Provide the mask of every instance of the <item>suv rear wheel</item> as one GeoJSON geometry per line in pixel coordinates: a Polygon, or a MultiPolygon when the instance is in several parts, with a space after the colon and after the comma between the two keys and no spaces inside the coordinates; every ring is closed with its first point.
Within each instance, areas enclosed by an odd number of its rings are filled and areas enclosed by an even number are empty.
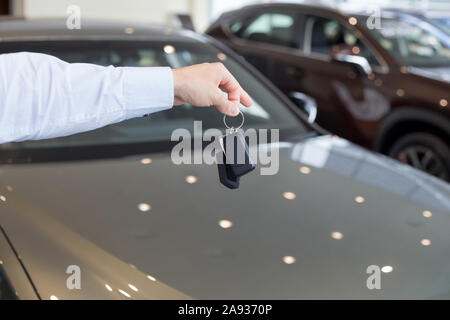
{"type": "Polygon", "coordinates": [[[450,148],[442,139],[434,135],[427,133],[412,133],[403,136],[395,142],[389,150],[388,155],[404,163],[426,172],[430,174],[445,180],[450,181],[450,148]]]}

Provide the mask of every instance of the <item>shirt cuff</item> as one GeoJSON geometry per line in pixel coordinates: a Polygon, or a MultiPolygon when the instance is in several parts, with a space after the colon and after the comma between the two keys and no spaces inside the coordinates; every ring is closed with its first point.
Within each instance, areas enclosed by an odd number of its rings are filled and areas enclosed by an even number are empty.
{"type": "Polygon", "coordinates": [[[124,95],[126,111],[126,119],[142,116],[147,114],[172,108],[174,101],[174,91],[173,74],[170,67],[123,67],[124,77],[123,91],[124,95]]]}

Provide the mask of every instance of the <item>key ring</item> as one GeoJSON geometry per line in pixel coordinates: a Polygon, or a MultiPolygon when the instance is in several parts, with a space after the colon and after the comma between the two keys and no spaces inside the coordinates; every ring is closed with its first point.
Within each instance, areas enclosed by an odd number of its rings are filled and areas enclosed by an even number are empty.
{"type": "Polygon", "coordinates": [[[227,125],[226,120],[226,115],[224,115],[223,120],[224,124],[226,128],[232,130],[232,131],[234,130],[238,130],[243,126],[244,122],[245,121],[243,112],[240,109],[239,112],[240,113],[242,117],[242,121],[238,128],[230,127],[227,125]]]}

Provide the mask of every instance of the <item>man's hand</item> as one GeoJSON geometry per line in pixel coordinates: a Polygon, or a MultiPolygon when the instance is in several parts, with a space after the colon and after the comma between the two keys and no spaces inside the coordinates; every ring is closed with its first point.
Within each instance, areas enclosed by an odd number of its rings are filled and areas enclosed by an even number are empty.
{"type": "Polygon", "coordinates": [[[237,81],[222,63],[204,63],[183,68],[173,69],[174,89],[174,105],[180,105],[186,103],[196,106],[209,106],[214,105],[222,113],[231,116],[236,116],[239,112],[239,102],[248,107],[252,105],[252,101],[250,97],[241,87],[237,81]],[[227,93],[228,99],[224,96],[223,92],[227,93]]]}

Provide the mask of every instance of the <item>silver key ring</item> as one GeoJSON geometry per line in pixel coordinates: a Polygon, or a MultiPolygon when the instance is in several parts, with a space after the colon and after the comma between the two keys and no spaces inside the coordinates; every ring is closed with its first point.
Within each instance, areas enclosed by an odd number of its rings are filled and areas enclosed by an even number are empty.
{"type": "Polygon", "coordinates": [[[224,115],[223,120],[224,124],[227,129],[236,130],[238,130],[243,126],[244,122],[245,118],[244,120],[244,115],[242,111],[240,109],[239,112],[240,113],[242,117],[242,121],[239,127],[238,128],[230,127],[227,125],[226,120],[226,115],[224,115]]]}

